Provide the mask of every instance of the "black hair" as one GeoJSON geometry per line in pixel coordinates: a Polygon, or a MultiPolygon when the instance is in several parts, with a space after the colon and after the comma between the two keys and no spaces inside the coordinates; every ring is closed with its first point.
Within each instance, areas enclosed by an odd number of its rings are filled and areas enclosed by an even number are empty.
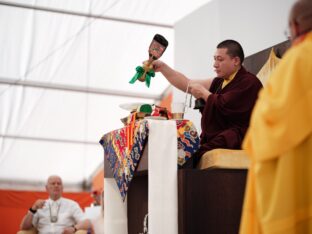
{"type": "Polygon", "coordinates": [[[242,46],[236,41],[234,40],[225,40],[221,42],[217,45],[217,48],[227,48],[227,54],[233,58],[233,57],[237,57],[236,56],[240,58],[240,63],[242,64],[244,60],[244,54],[242,46]]]}

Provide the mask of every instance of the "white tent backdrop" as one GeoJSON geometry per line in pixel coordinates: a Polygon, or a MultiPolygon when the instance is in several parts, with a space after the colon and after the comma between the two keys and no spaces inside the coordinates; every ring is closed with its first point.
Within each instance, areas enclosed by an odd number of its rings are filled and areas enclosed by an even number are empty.
{"type": "Polygon", "coordinates": [[[115,0],[43,0],[31,1],[14,0],[10,1],[0,1],[0,175],[0,188],[29,189],[42,189],[47,177],[51,174],[61,175],[68,190],[81,190],[96,169],[103,165],[103,150],[98,142],[103,134],[122,126],[120,119],[129,113],[118,107],[120,103],[139,102],[156,103],[170,84],[158,73],[152,80],[150,89],[140,82],[133,85],[128,83],[135,73],[135,67],[148,57],[147,49],[155,33],[161,34],[169,40],[169,46],[163,57],[169,64],[173,64],[173,41],[174,37],[173,24],[210,0],[148,0],[129,0],[125,1],[115,0]]]}

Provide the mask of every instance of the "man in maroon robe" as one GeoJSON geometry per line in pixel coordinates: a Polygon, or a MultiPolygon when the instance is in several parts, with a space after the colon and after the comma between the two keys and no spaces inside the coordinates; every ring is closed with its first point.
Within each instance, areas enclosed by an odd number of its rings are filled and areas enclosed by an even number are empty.
{"type": "Polygon", "coordinates": [[[250,116],[259,91],[263,86],[256,76],[246,71],[242,65],[244,58],[244,53],[240,44],[233,40],[226,40],[218,44],[214,57],[214,66],[217,77],[213,79],[199,80],[191,80],[179,72],[171,68],[163,62],[158,60],[153,62],[154,70],[161,72],[172,85],[185,92],[187,91],[187,86],[189,92],[198,99],[202,99],[204,104],[200,109],[202,115],[201,124],[202,132],[200,138],[200,147],[193,157],[195,166],[202,155],[207,151],[218,148],[235,149],[240,149],[244,136],[249,125],[250,116]]]}

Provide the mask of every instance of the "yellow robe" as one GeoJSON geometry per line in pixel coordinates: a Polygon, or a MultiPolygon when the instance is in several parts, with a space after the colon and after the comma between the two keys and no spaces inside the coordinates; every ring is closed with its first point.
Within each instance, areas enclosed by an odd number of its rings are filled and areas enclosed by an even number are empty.
{"type": "Polygon", "coordinates": [[[240,230],[240,234],[300,234],[312,233],[312,32],[309,32],[301,42],[289,49],[272,74],[266,86],[260,93],[252,115],[249,129],[244,140],[243,147],[251,158],[251,165],[248,175],[247,185],[240,230]]]}

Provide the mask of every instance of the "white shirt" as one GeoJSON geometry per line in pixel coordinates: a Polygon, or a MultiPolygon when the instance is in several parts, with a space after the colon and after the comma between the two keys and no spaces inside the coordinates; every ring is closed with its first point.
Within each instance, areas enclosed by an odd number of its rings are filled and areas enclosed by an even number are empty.
{"type": "Polygon", "coordinates": [[[52,204],[54,201],[50,199],[46,200],[44,207],[42,209],[38,209],[34,215],[32,223],[34,227],[38,230],[39,234],[62,234],[64,227],[69,227],[84,219],[84,215],[78,203],[72,200],[64,198],[61,198],[56,201],[57,211],[58,209],[57,216],[57,221],[54,223],[51,222],[50,213],[50,209],[52,209],[52,204]]]}

